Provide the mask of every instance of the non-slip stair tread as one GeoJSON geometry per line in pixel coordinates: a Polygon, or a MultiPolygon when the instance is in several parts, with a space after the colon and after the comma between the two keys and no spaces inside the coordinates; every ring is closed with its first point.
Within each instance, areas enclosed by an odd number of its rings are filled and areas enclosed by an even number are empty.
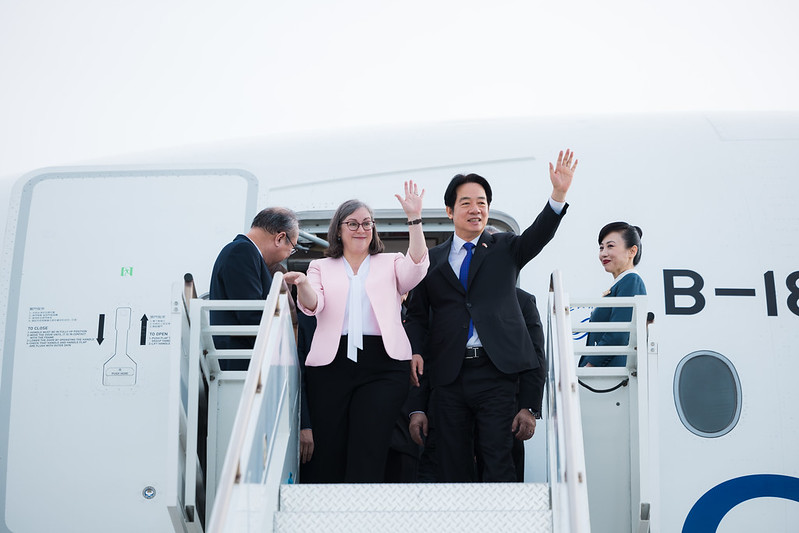
{"type": "Polygon", "coordinates": [[[363,532],[399,533],[433,531],[437,533],[457,533],[499,531],[524,531],[528,533],[551,533],[551,513],[546,511],[391,511],[389,512],[280,512],[275,514],[274,523],[274,531],[283,533],[313,531],[352,533],[363,532]]]}
{"type": "Polygon", "coordinates": [[[310,511],[314,512],[331,511],[402,511],[407,510],[424,511],[546,511],[550,509],[549,488],[547,484],[491,483],[474,484],[352,484],[330,485],[285,485],[281,487],[280,511],[310,511]]]}

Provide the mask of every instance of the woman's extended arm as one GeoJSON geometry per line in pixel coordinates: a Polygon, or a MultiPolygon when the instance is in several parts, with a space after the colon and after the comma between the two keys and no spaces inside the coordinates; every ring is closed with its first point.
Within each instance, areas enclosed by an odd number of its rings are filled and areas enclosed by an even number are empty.
{"type": "Polygon", "coordinates": [[[312,287],[306,275],[300,272],[287,272],[284,276],[284,280],[289,284],[293,284],[297,286],[297,295],[300,305],[312,313],[316,310],[318,302],[318,297],[315,290],[312,287]]]}
{"type": "Polygon", "coordinates": [[[422,205],[424,194],[424,188],[419,194],[417,185],[411,180],[404,183],[404,187],[405,197],[403,198],[399,195],[395,195],[406,214],[409,224],[409,243],[408,254],[411,259],[417,264],[422,261],[427,251],[427,249],[421,222],[422,205]]]}

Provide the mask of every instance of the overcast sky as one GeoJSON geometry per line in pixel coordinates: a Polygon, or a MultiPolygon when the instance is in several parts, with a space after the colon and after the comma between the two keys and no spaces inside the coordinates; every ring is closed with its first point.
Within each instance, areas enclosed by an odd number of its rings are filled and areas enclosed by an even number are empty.
{"type": "Polygon", "coordinates": [[[269,0],[0,0],[0,176],[14,175],[44,166],[68,164],[90,158],[158,147],[287,131],[384,123],[554,114],[697,110],[799,110],[799,75],[797,66],[799,3],[794,0],[726,1],[691,0],[657,1],[610,0],[605,2],[424,0],[269,0]]]}

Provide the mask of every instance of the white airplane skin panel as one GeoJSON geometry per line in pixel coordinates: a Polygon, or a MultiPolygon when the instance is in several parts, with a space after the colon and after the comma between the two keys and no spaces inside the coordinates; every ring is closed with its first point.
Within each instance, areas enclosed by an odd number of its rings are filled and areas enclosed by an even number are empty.
{"type": "Polygon", "coordinates": [[[725,515],[717,529],[717,533],[733,533],[745,531],[791,531],[799,521],[799,502],[787,500],[783,498],[764,497],[747,501],[737,505],[725,515]]]}
{"type": "MultiPolygon", "coordinates": [[[[351,198],[357,198],[367,203],[375,210],[402,208],[393,194],[403,194],[403,181],[412,180],[425,190],[424,209],[439,209],[444,212],[443,196],[450,178],[458,173],[475,173],[491,177],[495,187],[514,190],[516,194],[526,197],[535,193],[533,185],[519,184],[519,177],[542,173],[531,156],[504,160],[496,160],[454,164],[436,167],[399,169],[377,174],[349,176],[330,175],[328,179],[310,184],[305,183],[280,185],[269,190],[269,205],[286,205],[297,211],[320,210],[335,210],[341,202],[351,198]]],[[[538,183],[537,193],[541,198],[541,206],[545,202],[549,191],[545,183],[538,183]]],[[[525,207],[513,202],[513,194],[500,203],[504,206],[525,207]]],[[[506,211],[498,203],[496,209],[506,211]]]]}
{"type": "Polygon", "coordinates": [[[64,530],[65,525],[80,531],[164,531],[172,527],[160,491],[166,486],[167,464],[168,420],[167,404],[170,382],[170,343],[171,284],[190,271],[197,277],[199,287],[207,286],[213,262],[220,248],[245,228],[254,211],[257,181],[244,171],[111,171],[50,173],[29,179],[20,202],[27,218],[17,227],[15,259],[9,293],[17,296],[7,320],[3,362],[2,405],[3,444],[2,500],[5,529],[15,533],[64,530]]]}

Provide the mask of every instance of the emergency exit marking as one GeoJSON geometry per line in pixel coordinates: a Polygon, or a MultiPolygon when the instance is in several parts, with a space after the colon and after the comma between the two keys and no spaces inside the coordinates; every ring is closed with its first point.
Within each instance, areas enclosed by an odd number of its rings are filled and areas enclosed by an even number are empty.
{"type": "Polygon", "coordinates": [[[121,275],[122,277],[127,276],[132,276],[133,274],[133,268],[131,267],[122,267],[121,270],[121,275]]]}

